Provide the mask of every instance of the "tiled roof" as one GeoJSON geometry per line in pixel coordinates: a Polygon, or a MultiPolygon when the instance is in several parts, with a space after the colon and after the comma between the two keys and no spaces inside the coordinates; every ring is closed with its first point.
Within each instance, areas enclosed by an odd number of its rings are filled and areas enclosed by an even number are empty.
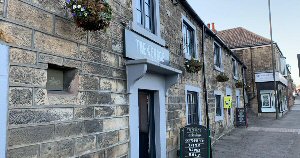
{"type": "Polygon", "coordinates": [[[254,33],[241,27],[237,27],[237,28],[230,29],[217,32],[217,36],[219,36],[226,44],[230,49],[239,48],[249,47],[254,46],[267,45],[271,43],[271,40],[268,39],[254,33]]]}

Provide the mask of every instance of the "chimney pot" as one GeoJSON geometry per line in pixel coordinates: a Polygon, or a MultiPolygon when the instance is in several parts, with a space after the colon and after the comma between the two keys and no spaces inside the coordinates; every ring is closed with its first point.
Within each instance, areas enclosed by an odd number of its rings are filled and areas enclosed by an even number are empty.
{"type": "Polygon", "coordinates": [[[207,26],[210,30],[211,28],[210,23],[208,23],[207,26]]]}
{"type": "Polygon", "coordinates": [[[215,28],[215,23],[212,23],[212,30],[215,34],[217,31],[215,28]]]}

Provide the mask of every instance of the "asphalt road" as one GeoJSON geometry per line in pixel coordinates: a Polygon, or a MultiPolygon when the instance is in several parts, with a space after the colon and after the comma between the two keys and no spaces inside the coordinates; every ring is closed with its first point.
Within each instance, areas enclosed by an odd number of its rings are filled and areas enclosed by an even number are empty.
{"type": "Polygon", "coordinates": [[[300,158],[300,97],[297,97],[295,103],[294,107],[284,116],[278,120],[275,120],[275,118],[264,118],[260,117],[258,118],[254,116],[250,117],[249,124],[249,128],[237,128],[217,141],[213,146],[213,158],[300,158]]]}

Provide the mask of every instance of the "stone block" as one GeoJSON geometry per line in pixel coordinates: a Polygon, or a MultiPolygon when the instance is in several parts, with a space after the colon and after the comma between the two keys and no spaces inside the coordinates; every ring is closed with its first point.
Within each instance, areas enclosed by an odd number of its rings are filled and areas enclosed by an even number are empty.
{"type": "Polygon", "coordinates": [[[65,57],[78,58],[79,58],[79,53],[77,50],[78,48],[76,43],[65,40],[51,36],[38,32],[36,32],[35,34],[34,41],[36,50],[37,49],[40,51],[42,51],[56,55],[65,57]]]}
{"type": "Polygon", "coordinates": [[[128,129],[123,129],[125,130],[119,130],[119,140],[120,142],[127,141],[129,138],[129,133],[128,129]]]}
{"type": "Polygon", "coordinates": [[[117,82],[117,92],[118,92],[122,93],[127,91],[127,85],[125,81],[119,80],[117,82]]]}
{"type": "Polygon", "coordinates": [[[73,122],[71,123],[64,123],[55,125],[55,137],[61,138],[66,137],[76,136],[81,135],[84,131],[84,123],[82,122],[73,122]]]}
{"type": "Polygon", "coordinates": [[[82,63],[80,62],[82,61],[68,59],[64,59],[63,65],[67,67],[74,68],[81,68],[82,63]]]}
{"type": "Polygon", "coordinates": [[[15,88],[10,88],[9,93],[9,103],[10,107],[21,107],[32,106],[32,99],[33,95],[32,90],[31,88],[17,88],[13,87],[15,88]]]}
{"type": "Polygon", "coordinates": [[[102,52],[101,57],[101,63],[103,63],[110,66],[117,67],[118,67],[118,56],[114,54],[107,52],[102,52]]]}
{"type": "Polygon", "coordinates": [[[111,94],[112,102],[113,104],[120,105],[128,105],[128,96],[123,94],[111,94]]]}
{"type": "Polygon", "coordinates": [[[120,145],[112,147],[112,148],[107,149],[107,155],[110,155],[110,157],[120,157],[126,155],[128,155],[129,150],[129,146],[128,143],[127,143],[120,145]]]}
{"type": "Polygon", "coordinates": [[[124,117],[122,118],[118,118],[104,119],[103,122],[103,131],[108,131],[117,130],[121,129],[128,128],[128,123],[129,125],[128,118],[129,117],[124,117]]]}
{"type": "Polygon", "coordinates": [[[39,146],[40,145],[33,145],[31,146],[27,146],[19,148],[8,150],[7,154],[7,158],[38,158],[39,146]]]}
{"type": "Polygon", "coordinates": [[[112,41],[112,49],[114,52],[122,54],[123,50],[124,50],[124,46],[122,41],[114,39],[112,41]]]}
{"type": "Polygon", "coordinates": [[[111,42],[110,31],[108,30],[106,31],[100,31],[90,32],[89,35],[88,39],[89,39],[88,43],[91,45],[102,48],[108,48],[106,49],[110,50],[112,45],[111,42]]]}
{"type": "Polygon", "coordinates": [[[94,91],[88,91],[84,92],[80,92],[81,94],[81,99],[84,103],[85,105],[96,104],[110,104],[111,102],[111,95],[110,93],[94,91]]]}
{"type": "Polygon", "coordinates": [[[43,11],[42,10],[17,0],[12,0],[14,1],[7,1],[9,2],[8,7],[7,9],[8,13],[7,17],[12,20],[16,21],[23,24],[34,28],[40,30],[47,32],[52,32],[53,26],[53,19],[52,15],[43,11]]]}
{"type": "Polygon", "coordinates": [[[112,131],[114,132],[104,133],[97,135],[97,148],[100,149],[108,147],[113,145],[117,143],[118,143],[118,131],[112,131]]]}
{"type": "Polygon", "coordinates": [[[47,105],[49,104],[47,95],[47,91],[46,89],[36,88],[34,90],[34,95],[35,93],[34,98],[34,105],[39,105],[37,106],[42,105],[47,105]]]}
{"type": "Polygon", "coordinates": [[[104,76],[111,77],[113,76],[113,72],[112,68],[104,66],[99,64],[91,63],[84,63],[83,66],[83,73],[88,73],[98,75],[104,76]]]}
{"type": "Polygon", "coordinates": [[[129,106],[127,105],[123,105],[119,106],[116,106],[116,113],[115,111],[116,115],[117,116],[129,115],[129,106]]]}
{"type": "Polygon", "coordinates": [[[55,158],[70,157],[74,156],[75,142],[75,141],[71,139],[69,140],[63,140],[58,142],[54,142],[41,144],[41,150],[40,154],[42,158],[55,158]]]}
{"type": "Polygon", "coordinates": [[[102,106],[100,107],[95,107],[95,118],[110,117],[114,115],[115,107],[109,106],[102,106]]]}
{"type": "Polygon", "coordinates": [[[10,69],[10,84],[15,85],[19,85],[23,86],[24,85],[41,87],[45,87],[46,85],[47,79],[47,75],[46,70],[30,68],[28,67],[23,67],[11,66],[10,69]]]}
{"type": "Polygon", "coordinates": [[[117,84],[116,80],[105,78],[100,78],[100,90],[106,91],[110,91],[115,92],[117,91],[117,84]]]}
{"type": "Polygon", "coordinates": [[[92,150],[96,149],[96,136],[87,136],[85,137],[77,138],[75,141],[75,153],[76,155],[80,155],[85,154],[91,151],[92,150]]]}
{"type": "Polygon", "coordinates": [[[31,51],[24,50],[15,48],[11,48],[10,51],[10,59],[11,63],[22,64],[35,65],[36,63],[36,53],[31,51]]]}
{"type": "Polygon", "coordinates": [[[40,53],[39,56],[38,61],[44,63],[48,63],[46,64],[50,63],[48,64],[53,64],[61,66],[63,65],[63,58],[61,57],[51,55],[45,54],[40,53]]]}
{"type": "Polygon", "coordinates": [[[77,158],[106,158],[105,154],[105,150],[100,150],[102,151],[96,151],[98,152],[83,155],[77,158]]]}
{"type": "Polygon", "coordinates": [[[84,121],[84,128],[86,133],[90,133],[101,132],[103,131],[103,120],[88,120],[84,121]]]}
{"type": "Polygon", "coordinates": [[[76,26],[76,24],[74,22],[61,18],[56,17],[55,22],[55,34],[56,34],[65,38],[70,39],[77,41],[81,43],[87,43],[87,32],[80,28],[76,26]]]}
{"type": "Polygon", "coordinates": [[[31,47],[32,39],[31,41],[32,34],[32,30],[31,30],[27,28],[21,27],[21,26],[10,23],[4,21],[0,21],[0,30],[3,31],[4,35],[6,35],[7,38],[9,38],[9,41],[14,44],[18,46],[31,47]]]}
{"type": "Polygon", "coordinates": [[[0,5],[0,16],[4,16],[3,15],[4,4],[1,0],[0,5]]]}
{"type": "Polygon", "coordinates": [[[112,73],[113,77],[121,78],[122,79],[126,79],[126,74],[125,70],[120,70],[114,69],[112,73]]]}
{"type": "Polygon", "coordinates": [[[75,119],[82,119],[93,118],[94,116],[94,107],[86,107],[84,108],[75,108],[74,111],[74,115],[75,119]]]}
{"type": "Polygon", "coordinates": [[[54,0],[50,1],[40,0],[31,0],[32,3],[42,8],[47,10],[48,11],[53,12],[61,16],[66,16],[66,12],[67,12],[65,8],[65,1],[63,0],[54,0]]]}
{"type": "Polygon", "coordinates": [[[80,103],[78,99],[78,97],[81,97],[74,94],[69,93],[65,94],[60,94],[48,93],[48,99],[49,105],[79,105],[80,103]]]}
{"type": "Polygon", "coordinates": [[[47,125],[45,126],[26,127],[24,128],[10,129],[8,132],[8,146],[23,145],[28,144],[39,143],[45,141],[50,140],[54,138],[54,125],[47,125]]]}
{"type": "Polygon", "coordinates": [[[99,78],[97,77],[89,76],[87,75],[83,75],[85,76],[80,76],[79,78],[80,82],[79,80],[80,85],[78,86],[80,86],[79,89],[84,90],[98,90],[99,86],[99,78]]]}
{"type": "Polygon", "coordinates": [[[12,125],[30,124],[47,123],[53,122],[56,121],[65,121],[73,119],[73,108],[54,108],[52,109],[20,109],[10,110],[9,113],[9,124],[12,125]]]}
{"type": "Polygon", "coordinates": [[[96,62],[100,62],[101,60],[101,52],[103,52],[99,49],[93,48],[92,47],[88,47],[81,45],[79,48],[80,52],[82,56],[82,60],[96,62]]]}

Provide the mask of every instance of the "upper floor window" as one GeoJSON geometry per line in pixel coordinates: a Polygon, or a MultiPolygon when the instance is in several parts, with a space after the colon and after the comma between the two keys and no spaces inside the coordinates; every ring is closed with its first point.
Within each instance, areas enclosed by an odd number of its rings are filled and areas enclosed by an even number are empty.
{"type": "Polygon", "coordinates": [[[183,50],[186,59],[196,58],[196,59],[198,58],[197,51],[197,43],[196,28],[187,18],[183,16],[182,19],[182,28],[183,42],[183,50]]]}
{"type": "Polygon", "coordinates": [[[198,94],[197,92],[187,91],[187,102],[188,110],[187,108],[188,114],[188,124],[199,124],[199,120],[198,109],[199,109],[198,104],[198,94]]]}
{"type": "Polygon", "coordinates": [[[136,11],[137,23],[141,25],[144,28],[149,31],[153,33],[155,33],[154,26],[154,11],[153,6],[154,4],[153,0],[136,0],[137,4],[136,5],[136,11]]]}
{"type": "Polygon", "coordinates": [[[222,62],[221,47],[216,43],[214,43],[214,63],[215,67],[220,68],[221,68],[222,62]]]}
{"type": "Polygon", "coordinates": [[[233,71],[234,79],[236,79],[237,81],[238,77],[238,64],[236,60],[234,59],[232,59],[233,71]]]}

